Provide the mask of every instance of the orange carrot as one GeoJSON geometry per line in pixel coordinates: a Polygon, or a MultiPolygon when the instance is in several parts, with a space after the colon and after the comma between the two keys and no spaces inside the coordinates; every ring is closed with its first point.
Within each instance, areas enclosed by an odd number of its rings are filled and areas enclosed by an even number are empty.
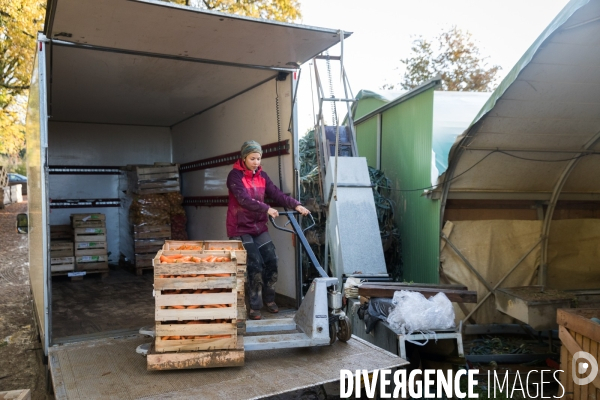
{"type": "Polygon", "coordinates": [[[179,305],[174,305],[176,306],[170,306],[174,309],[185,309],[185,306],[179,305]]]}

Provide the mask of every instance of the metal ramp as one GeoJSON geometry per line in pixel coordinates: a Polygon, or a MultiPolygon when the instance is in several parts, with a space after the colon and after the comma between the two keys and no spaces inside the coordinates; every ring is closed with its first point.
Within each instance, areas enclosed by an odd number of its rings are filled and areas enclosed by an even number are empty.
{"type": "Polygon", "coordinates": [[[245,367],[166,371],[148,371],[145,359],[134,352],[135,348],[149,339],[141,335],[82,342],[49,348],[49,363],[56,400],[133,399],[258,399],[340,380],[340,369],[361,370],[387,369],[405,366],[408,362],[395,355],[353,336],[348,342],[337,342],[330,346],[311,348],[279,349],[247,353],[245,367]]]}

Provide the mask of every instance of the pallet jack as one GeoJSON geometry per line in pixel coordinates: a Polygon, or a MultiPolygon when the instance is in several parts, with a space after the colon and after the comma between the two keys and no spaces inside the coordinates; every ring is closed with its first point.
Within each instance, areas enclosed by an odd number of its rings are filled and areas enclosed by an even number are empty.
{"type": "MultiPolygon", "coordinates": [[[[271,222],[276,229],[297,235],[320,277],[313,279],[306,293],[298,310],[293,318],[284,318],[257,320],[246,320],[246,332],[254,335],[244,336],[244,351],[310,347],[332,345],[336,339],[345,342],[350,339],[352,332],[350,321],[342,309],[342,294],[338,278],[329,277],[318,261],[307,240],[304,232],[315,226],[314,218],[310,215],[312,223],[303,230],[294,216],[298,212],[292,211],[283,211],[278,214],[288,217],[288,222],[282,227],[276,224],[275,220],[270,216],[271,222]],[[285,226],[291,225],[293,229],[286,229],[285,226]]],[[[137,353],[147,355],[152,343],[138,345],[137,353]]],[[[155,336],[154,328],[142,328],[139,332],[144,335],[155,336]]]]}

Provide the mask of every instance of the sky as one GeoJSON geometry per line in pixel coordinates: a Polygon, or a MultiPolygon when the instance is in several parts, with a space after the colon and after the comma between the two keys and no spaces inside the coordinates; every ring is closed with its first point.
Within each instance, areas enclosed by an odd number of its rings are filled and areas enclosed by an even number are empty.
{"type": "MultiPolygon", "coordinates": [[[[362,89],[377,90],[386,83],[398,83],[403,75],[400,60],[409,56],[412,41],[419,35],[431,39],[454,25],[471,33],[478,44],[482,55],[489,56],[488,64],[501,66],[500,79],[504,77],[551,21],[569,1],[565,0],[343,0],[300,0],[302,15],[302,24],[354,32],[344,43],[344,65],[352,90],[355,95],[362,89]]],[[[303,66],[298,92],[298,127],[301,135],[313,126],[313,119],[309,67],[308,63],[303,66]]],[[[340,55],[338,46],[330,51],[330,55],[340,55]]],[[[339,68],[336,63],[332,63],[332,68],[339,68]]]]}

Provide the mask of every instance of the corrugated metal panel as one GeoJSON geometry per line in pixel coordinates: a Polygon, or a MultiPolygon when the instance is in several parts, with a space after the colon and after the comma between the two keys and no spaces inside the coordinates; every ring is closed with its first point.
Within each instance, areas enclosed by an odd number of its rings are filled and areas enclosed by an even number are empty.
{"type": "Polygon", "coordinates": [[[432,88],[385,111],[382,116],[381,168],[391,181],[394,189],[393,198],[396,203],[396,220],[399,224],[402,240],[402,253],[404,265],[404,280],[422,283],[439,283],[439,202],[422,196],[424,190],[410,190],[430,187],[432,158],[433,88],[432,88]]]}
{"type": "Polygon", "coordinates": [[[377,168],[377,118],[372,118],[362,124],[356,126],[356,138],[358,151],[360,157],[366,157],[368,166],[375,168],[377,168]]]}

